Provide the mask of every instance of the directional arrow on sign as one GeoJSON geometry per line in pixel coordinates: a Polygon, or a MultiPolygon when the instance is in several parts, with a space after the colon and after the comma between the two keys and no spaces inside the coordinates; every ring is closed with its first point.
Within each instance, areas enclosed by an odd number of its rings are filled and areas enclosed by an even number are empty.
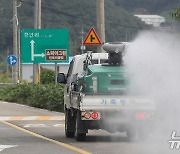
{"type": "Polygon", "coordinates": [[[39,54],[34,54],[34,57],[43,57],[41,58],[45,57],[45,54],[43,53],[39,54]]]}
{"type": "Polygon", "coordinates": [[[15,147],[18,145],[0,145],[0,151],[3,151],[5,149],[15,147]]]}
{"type": "Polygon", "coordinates": [[[34,42],[35,44],[34,40],[31,40],[30,45],[31,43],[31,60],[34,61],[34,42]]]}
{"type": "Polygon", "coordinates": [[[7,57],[7,62],[8,64],[13,66],[14,65],[17,63],[17,58],[15,57],[17,56],[11,55],[7,57]]]}
{"type": "Polygon", "coordinates": [[[16,63],[16,60],[12,58],[14,57],[10,56],[10,64],[13,65],[13,63],[16,63]]]}
{"type": "Polygon", "coordinates": [[[34,48],[35,44],[34,40],[32,40],[30,41],[31,47],[31,60],[34,61],[34,57],[43,57],[41,58],[45,57],[45,54],[43,53],[39,54],[35,54],[34,52],[34,48]]]}

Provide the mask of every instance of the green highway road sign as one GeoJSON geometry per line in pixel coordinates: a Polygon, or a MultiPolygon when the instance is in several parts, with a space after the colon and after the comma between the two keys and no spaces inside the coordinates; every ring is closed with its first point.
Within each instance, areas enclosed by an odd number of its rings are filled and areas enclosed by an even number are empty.
{"type": "Polygon", "coordinates": [[[22,29],[21,32],[21,42],[20,46],[21,54],[21,59],[22,63],[59,63],[63,62],[64,63],[68,63],[69,57],[69,33],[67,29],[22,29]]]}

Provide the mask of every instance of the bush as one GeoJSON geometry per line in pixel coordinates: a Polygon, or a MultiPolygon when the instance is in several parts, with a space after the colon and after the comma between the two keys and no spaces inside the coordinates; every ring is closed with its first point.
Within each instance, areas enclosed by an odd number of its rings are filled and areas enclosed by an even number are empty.
{"type": "Polygon", "coordinates": [[[47,69],[43,68],[40,75],[40,83],[42,84],[46,84],[55,83],[55,72],[52,70],[47,69]]]}
{"type": "Polygon", "coordinates": [[[0,82],[3,83],[11,83],[12,82],[12,78],[11,75],[7,75],[2,73],[0,73],[0,82]]]}
{"type": "Polygon", "coordinates": [[[31,106],[50,110],[63,112],[63,104],[64,100],[63,91],[64,86],[61,84],[42,84],[22,83],[24,84],[19,84],[15,86],[1,87],[0,90],[0,99],[4,101],[13,102],[15,102],[31,106]]]}

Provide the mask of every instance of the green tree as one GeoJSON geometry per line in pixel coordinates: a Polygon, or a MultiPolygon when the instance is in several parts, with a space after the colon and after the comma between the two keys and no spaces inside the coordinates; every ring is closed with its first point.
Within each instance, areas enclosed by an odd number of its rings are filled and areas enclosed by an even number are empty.
{"type": "Polygon", "coordinates": [[[55,83],[55,72],[52,70],[47,69],[43,68],[40,75],[41,76],[40,83],[42,84],[46,84],[55,83]]]}
{"type": "Polygon", "coordinates": [[[171,14],[172,14],[172,16],[175,20],[180,21],[180,7],[178,7],[174,9],[171,14]]]}

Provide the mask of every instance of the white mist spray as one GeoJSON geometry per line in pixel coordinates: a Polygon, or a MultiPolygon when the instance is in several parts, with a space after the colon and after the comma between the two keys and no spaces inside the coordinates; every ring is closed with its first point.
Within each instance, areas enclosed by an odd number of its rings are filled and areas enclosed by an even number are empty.
{"type": "Polygon", "coordinates": [[[153,97],[157,103],[157,113],[156,124],[155,128],[162,139],[162,137],[170,140],[170,136],[173,130],[180,131],[180,119],[179,121],[180,113],[180,37],[175,34],[171,34],[163,32],[158,32],[146,31],[148,32],[143,32],[139,34],[136,38],[129,46],[127,50],[125,58],[125,62],[131,75],[130,89],[135,92],[149,97],[153,97]]]}

